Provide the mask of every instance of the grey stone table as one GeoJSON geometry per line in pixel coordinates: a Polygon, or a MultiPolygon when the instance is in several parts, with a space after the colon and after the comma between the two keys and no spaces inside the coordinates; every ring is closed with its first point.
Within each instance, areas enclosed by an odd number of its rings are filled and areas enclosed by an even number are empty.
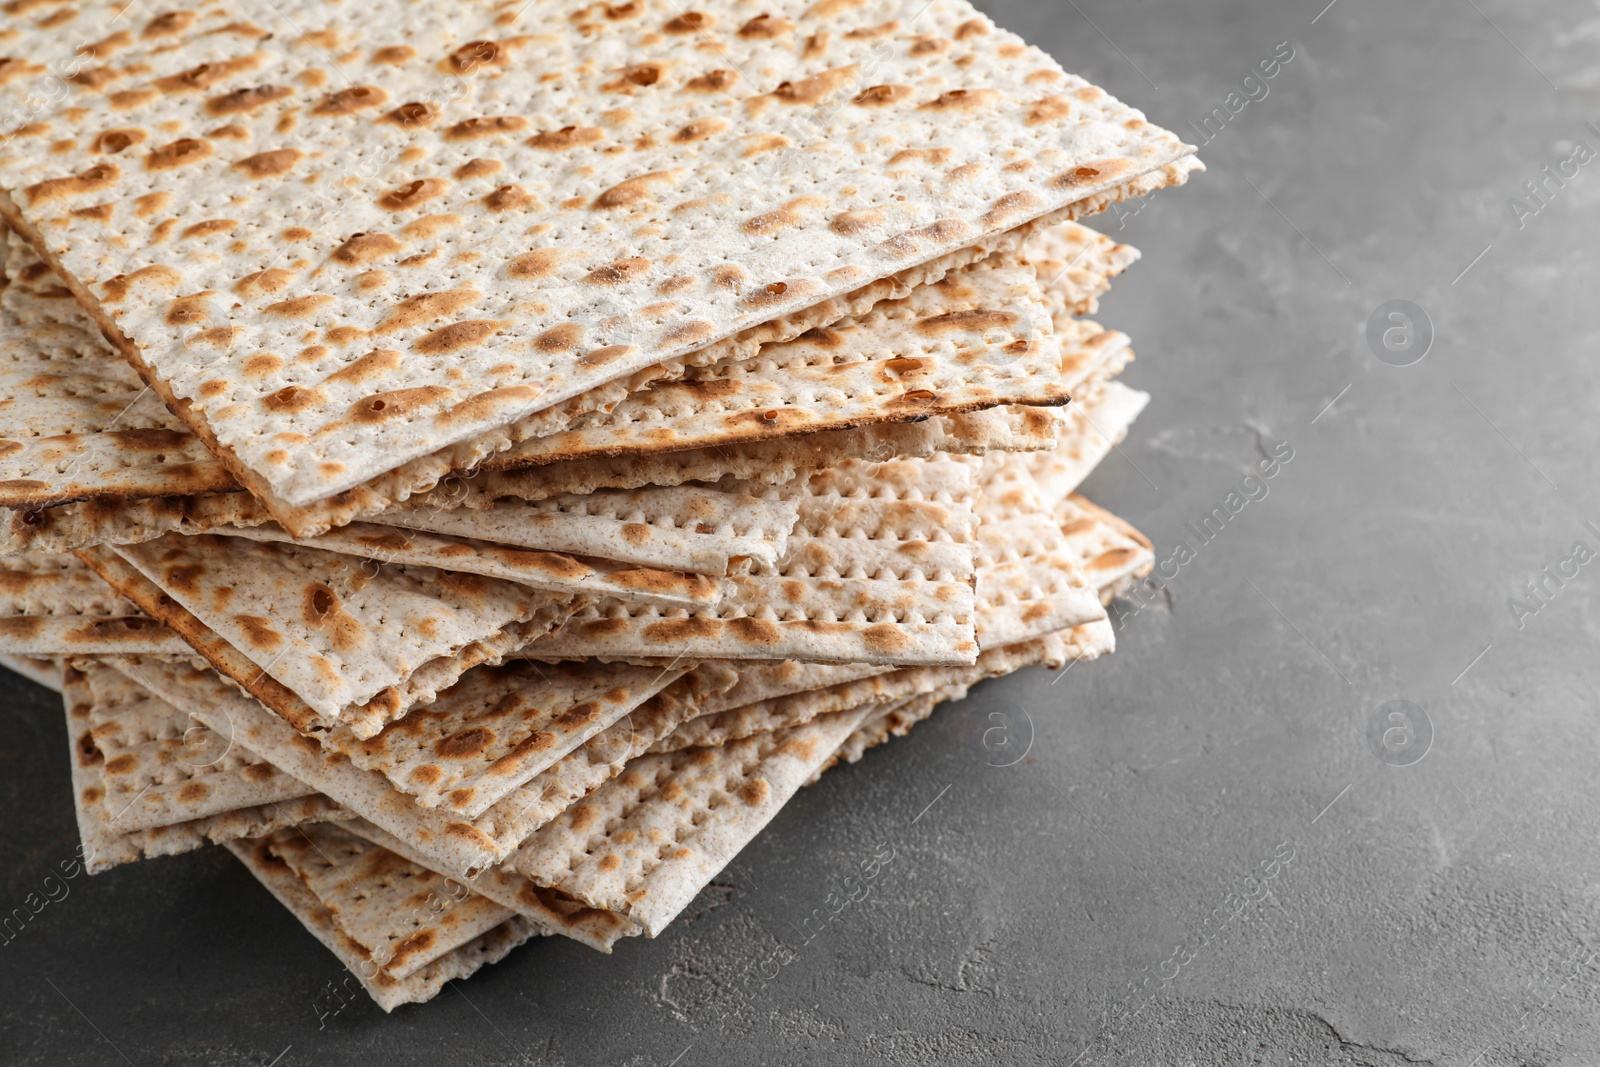
{"type": "MultiPolygon", "coordinates": [[[[1593,780],[1600,735],[1600,561],[1594,461],[1600,446],[1599,165],[1582,166],[1600,127],[1600,10],[1573,2],[1316,0],[997,0],[991,15],[1166,125],[1198,139],[1211,170],[1106,228],[1146,253],[1104,302],[1100,320],[1130,332],[1140,356],[1126,378],[1155,397],[1127,444],[1092,479],[1087,492],[1147,530],[1165,558],[1189,545],[1164,593],[1124,606],[1116,656],[1054,676],[1036,670],[995,683],[802,794],[659,941],[623,943],[610,959],[558,940],[529,947],[426,1005],[387,1017],[357,995],[341,1008],[339,966],[220,849],[79,878],[0,951],[0,1062],[23,1064],[552,1064],[1327,1064],[1554,1065],[1600,1061],[1600,802],[1593,780]],[[837,907],[845,878],[880,856],[866,896],[837,907]],[[1243,82],[1283,41],[1294,53],[1270,81],[1243,82]],[[1293,451],[1269,482],[1242,481],[1272,451],[1293,451]],[[1397,320],[1373,312],[1399,299],[1424,309],[1397,320]]],[[[74,847],[64,730],[55,697],[6,677],[0,899],[9,911],[74,847]]]]}

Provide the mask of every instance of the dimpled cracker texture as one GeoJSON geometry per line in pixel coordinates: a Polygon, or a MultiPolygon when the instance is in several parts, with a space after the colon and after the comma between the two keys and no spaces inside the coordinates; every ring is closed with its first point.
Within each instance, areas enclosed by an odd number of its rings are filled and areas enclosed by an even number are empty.
{"type": "Polygon", "coordinates": [[[142,858],[176,854],[192,850],[210,841],[221,842],[270,832],[286,826],[317,820],[348,818],[349,813],[323,796],[312,795],[220,812],[197,818],[123,832],[112,827],[113,812],[106,801],[106,761],[93,736],[95,697],[84,675],[70,667],[64,670],[62,688],[71,748],[71,770],[76,816],[87,869],[93,874],[142,858]]]}
{"type": "Polygon", "coordinates": [[[14,233],[7,268],[9,282],[0,294],[0,507],[35,509],[90,496],[182,495],[233,488],[235,480],[114,351],[45,266],[14,233]]]}
{"type": "Polygon", "coordinates": [[[471,538],[436,535],[371,523],[357,522],[299,542],[273,523],[251,528],[220,528],[217,535],[270,543],[295,544],[372,561],[428,567],[510,581],[549,592],[595,597],[608,596],[671,607],[691,607],[714,604],[721,598],[717,582],[705,576],[621,565],[602,559],[581,559],[565,554],[515,548],[471,538]]]}
{"type": "Polygon", "coordinates": [[[109,829],[124,832],[187,821],[236,809],[271,804],[313,794],[314,790],[189,718],[116,670],[92,660],[75,660],[92,696],[88,740],[99,753],[109,829]]]}
{"type": "Polygon", "coordinates": [[[796,503],[799,517],[784,554],[775,565],[726,579],[723,600],[713,608],[693,611],[659,609],[607,601],[580,610],[556,632],[524,649],[526,655],[549,659],[683,657],[897,664],[960,664],[974,661],[978,649],[973,634],[973,480],[966,463],[939,456],[929,460],[894,460],[876,464],[844,463],[774,487],[741,482],[723,487],[796,503]]]}
{"type": "MultiPolygon", "coordinates": [[[[168,535],[156,540],[113,549],[174,603],[157,611],[184,609],[299,699],[327,725],[343,723],[366,735],[374,724],[401,717],[413,704],[428,701],[472,663],[495,659],[551,627],[570,610],[568,598],[477,575],[372,561],[302,546],[254,542],[212,535],[168,535]]],[[[196,650],[211,655],[203,642],[196,650]]]]}
{"type": "MultiPolygon", "coordinates": [[[[34,59],[17,60],[4,99],[27,116],[0,162],[4,215],[47,256],[152,382],[293,530],[292,511],[625,375],[1077,202],[1097,200],[1147,174],[1167,172],[1192,149],[960,2],[938,0],[921,9],[878,3],[709,3],[685,14],[651,3],[580,8],[543,2],[516,14],[478,4],[376,0],[359,8],[252,0],[105,37],[118,0],[100,0],[59,19],[33,20],[7,45],[12,54],[50,59],[96,38],[64,99],[29,110],[24,96],[53,73],[34,59]]],[[[486,447],[481,441],[451,465],[464,467],[486,447]]]]}
{"type": "Polygon", "coordinates": [[[441,955],[458,948],[510,918],[510,910],[469,891],[465,887],[355,835],[337,825],[321,824],[300,829],[279,831],[268,838],[269,851],[288,866],[319,899],[341,931],[367,949],[369,960],[394,978],[403,979],[441,955]]]}
{"type": "Polygon", "coordinates": [[[473,668],[429,706],[415,710],[371,739],[359,740],[340,729],[323,738],[324,747],[346,755],[355,766],[384,774],[396,788],[413,796],[421,807],[441,807],[470,819],[677,680],[687,668],[670,669],[516,661],[473,668]]]}
{"type": "Polygon", "coordinates": [[[1098,308],[1098,298],[1109,289],[1110,282],[1140,258],[1138,250],[1078,223],[1068,222],[1060,225],[1040,228],[1028,237],[1021,249],[1021,256],[1034,268],[1046,307],[1059,331],[1074,316],[1094,314],[1098,308]]]}
{"type": "Polygon", "coordinates": [[[669,451],[709,444],[744,442],[887,421],[902,421],[1011,404],[1060,405],[1070,398],[1062,382],[1062,352],[1051,340],[1052,325],[1040,296],[1034,272],[1011,256],[994,256],[917,289],[902,299],[881,302],[864,314],[808,331],[792,341],[765,345],[755,357],[689,369],[682,377],[630,395],[609,411],[582,416],[567,430],[521,443],[503,456],[505,461],[524,464],[607,455],[669,451]]]}
{"type": "Polygon", "coordinates": [[[297,874],[272,852],[270,838],[225,842],[226,846],[287,910],[314,936],[331,951],[386,1013],[403,1004],[426,1002],[438,993],[449,980],[466,978],[486,964],[496,963],[513,949],[543,931],[533,922],[516,914],[470,942],[435,959],[404,979],[394,978],[372,961],[368,949],[340,929],[333,915],[297,874]]]}
{"type": "Polygon", "coordinates": [[[450,534],[533,549],[563,552],[639,565],[723,576],[737,558],[770,565],[780,556],[798,515],[795,504],[697,486],[653,487],[636,491],[602,490],[580,495],[569,494],[528,502],[506,493],[487,508],[477,501],[479,496],[460,482],[452,498],[435,492],[420,505],[390,509],[375,518],[379,522],[442,534],[450,534]],[[441,507],[448,499],[457,507],[441,507]]]}
{"type": "Polygon", "coordinates": [[[1070,426],[1062,434],[1056,449],[1030,456],[1025,460],[1045,500],[1059,500],[1073,492],[1096,466],[1123,440],[1132,424],[1151,399],[1148,394],[1114,381],[1105,383],[1085,400],[1073,404],[1066,415],[1070,426]]]}
{"type": "Polygon", "coordinates": [[[1092,579],[1080,568],[1072,546],[1041,496],[1022,457],[1004,454],[968,460],[977,469],[979,484],[976,575],[977,585],[977,638],[980,648],[996,648],[1106,618],[1092,579]]]}
{"type": "Polygon", "coordinates": [[[699,748],[636,758],[617,776],[532,834],[506,866],[537,883],[554,887],[593,907],[615,912],[642,926],[649,936],[656,936],[759,831],[863,721],[869,709],[859,708],[820,717],[802,726],[736,741],[721,748],[699,748]]]}
{"type": "Polygon", "coordinates": [[[1073,492],[1057,506],[1054,516],[1059,522],[1064,535],[1083,564],[1084,574],[1099,588],[1102,601],[1107,603],[1150,572],[1154,564],[1154,550],[1148,538],[1124,520],[1099,507],[1080,495],[1073,492]]]}
{"type": "Polygon", "coordinates": [[[214,671],[186,663],[142,657],[120,657],[110,663],[186,713],[407,843],[435,870],[464,880],[505,859],[529,833],[617,772],[624,763],[696,713],[700,700],[733,684],[736,676],[723,665],[702,664],[502,798],[472,821],[442,808],[423,808],[379,773],[355,766],[346,756],[328,749],[300,733],[258,701],[238,691],[214,671]]]}
{"type": "MultiPolygon", "coordinates": [[[[558,891],[542,886],[503,867],[495,867],[481,873],[466,883],[469,889],[535,922],[546,932],[564,935],[608,955],[618,940],[644,933],[638,925],[609,911],[590,907],[558,891]]],[[[338,824],[345,830],[424,867],[429,866],[427,859],[398,838],[362,819],[353,819],[338,824]]]]}
{"type": "MultiPolygon", "coordinates": [[[[831,366],[807,369],[805,353],[817,354],[816,344],[766,346],[789,353],[787,361],[762,358],[745,366],[728,365],[676,387],[651,390],[630,398],[608,417],[586,416],[578,430],[559,436],[568,448],[586,441],[597,452],[621,450],[606,428],[625,427],[635,441],[648,431],[648,448],[675,441],[674,451],[642,461],[617,463],[601,457],[550,462],[550,443],[536,441],[489,459],[486,464],[500,470],[521,463],[541,464],[534,472],[498,475],[526,499],[543,499],[570,491],[586,493],[605,486],[677,485],[691,477],[714,480],[726,474],[776,481],[800,467],[852,456],[928,455],[935,451],[1038,450],[1058,417],[1035,408],[989,409],[939,417],[926,414],[974,402],[972,383],[995,372],[969,366],[980,351],[957,343],[970,334],[981,340],[985,330],[942,328],[916,337],[919,343],[944,334],[936,351],[968,361],[958,396],[946,388],[927,390],[939,367],[925,367],[882,339],[874,341],[879,360],[858,360],[854,370],[870,382],[855,385],[854,417],[922,418],[922,424],[871,423],[857,431],[818,431],[817,426],[847,422],[843,404],[806,417],[812,437],[795,442],[775,437],[744,444],[684,448],[695,441],[723,439],[718,415],[729,406],[728,390],[748,386],[743,409],[764,397],[793,396],[819,374],[828,399],[838,401],[846,384],[831,366]],[[908,405],[901,398],[908,392],[936,394],[908,405]],[[879,396],[883,381],[897,382],[900,391],[879,396]],[[798,379],[783,368],[797,363],[804,373],[798,379]],[[698,397],[709,388],[716,397],[698,397]]],[[[72,469],[115,473],[114,480],[75,483],[70,493],[94,494],[87,500],[38,508],[37,502],[55,497],[29,489],[17,498],[35,505],[1,512],[0,553],[36,546],[62,550],[100,543],[132,543],[169,531],[201,532],[221,526],[261,524],[268,513],[252,498],[235,492],[179,496],[166,468],[198,447],[191,438],[162,449],[124,448],[122,439],[84,432],[61,436],[62,450],[70,444],[72,469]],[[111,467],[92,458],[109,453],[117,457],[111,467]]],[[[1110,254],[1121,247],[1073,223],[1047,229],[1054,245],[1087,249],[1079,268],[1055,271],[1046,298],[1052,307],[1082,311],[1126,259],[1110,254]]],[[[436,520],[435,529],[452,533],[465,520],[446,514],[463,502],[470,508],[486,495],[471,485],[497,475],[450,476],[436,489],[415,499],[411,507],[387,509],[374,515],[376,521],[415,526],[417,513],[436,520]]],[[[1059,394],[1069,390],[1126,338],[1059,317],[1055,325],[1060,342],[1059,394]]],[[[950,323],[949,316],[981,310],[950,295],[974,292],[969,280],[1009,276],[993,262],[981,274],[969,267],[928,292],[945,293],[933,304],[946,310],[923,318],[950,323]]],[[[112,360],[79,360],[78,377],[88,361],[109,375],[114,396],[136,396],[137,376],[112,360]]],[[[821,354],[839,362],[845,334],[871,350],[858,318],[847,331],[812,330],[816,338],[831,339],[821,354]]],[[[983,359],[1006,364],[1001,380],[1027,379],[1015,356],[1004,351],[1004,331],[993,336],[983,359]]],[[[75,377],[32,377],[33,395],[55,402],[56,394],[83,392],[75,377]]],[[[49,273],[54,299],[29,299],[70,320],[83,316],[49,273]]],[[[98,335],[69,320],[91,349],[110,353],[98,335]]],[[[786,415],[760,425],[760,433],[790,432],[786,415]]],[[[23,462],[15,470],[36,479],[66,462],[42,468],[23,462]]],[[[521,546],[560,548],[563,530],[547,529],[543,543],[521,546]]],[[[1045,349],[1033,349],[1027,363],[1040,365],[1045,349]]],[[[157,403],[153,417],[175,422],[157,403]]],[[[18,272],[33,278],[37,259],[18,272]]],[[[569,536],[581,538],[594,532],[580,529],[569,536]]],[[[907,300],[893,314],[904,319],[907,300]]],[[[759,415],[775,409],[761,404],[759,415]]]]}
{"type": "Polygon", "coordinates": [[[0,651],[15,655],[42,657],[127,653],[188,654],[189,649],[175,633],[148,616],[97,577],[93,571],[71,555],[33,552],[0,558],[0,651]]]}
{"type": "Polygon", "coordinates": [[[807,722],[816,716],[870,704],[877,705],[939,690],[947,685],[971,685],[983,679],[1003,675],[1037,663],[1058,666],[1064,661],[1063,643],[1057,635],[1049,635],[1012,645],[984,651],[974,666],[914,668],[891,671],[764,699],[723,711],[702,715],[680,725],[674,732],[651,747],[651,752],[665,752],[700,746],[718,746],[750,736],[807,722]]]}

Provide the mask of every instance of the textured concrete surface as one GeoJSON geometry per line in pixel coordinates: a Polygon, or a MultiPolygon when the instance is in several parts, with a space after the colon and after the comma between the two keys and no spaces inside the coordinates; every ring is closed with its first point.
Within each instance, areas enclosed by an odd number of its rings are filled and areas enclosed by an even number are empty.
{"type": "MultiPolygon", "coordinates": [[[[1099,316],[1132,334],[1140,358],[1127,377],[1156,396],[1130,441],[1088,487],[1172,552],[1182,538],[1195,550],[1167,591],[1126,618],[1115,657],[1053,677],[1036,671],[993,685],[805,793],[667,935],[602,957],[568,942],[534,945],[425,1006],[385,1017],[357,994],[339,1011],[339,966],[218,850],[78,879],[0,951],[0,1062],[295,1065],[365,1059],[394,1064],[1431,1064],[1472,1067],[1595,1063],[1600,1057],[1596,762],[1600,563],[1548,582],[1580,540],[1600,551],[1600,497],[1594,485],[1600,165],[1584,167],[1539,205],[1522,186],[1600,139],[1600,8],[1572,1],[1409,3],[1240,0],[1001,0],[991,13],[1171,128],[1199,121],[1285,40],[1295,55],[1202,149],[1211,171],[1110,228],[1146,251],[1099,316]],[[1367,319],[1391,299],[1420,304],[1434,324],[1431,348],[1419,363],[1368,349],[1367,319]],[[1263,452],[1288,443],[1293,459],[1204,546],[1187,527],[1224,502],[1263,452]],[[844,877],[891,853],[863,898],[837,905],[844,877]],[[1400,698],[1421,710],[1391,722],[1383,705],[1400,698]]],[[[0,891],[9,910],[74,848],[64,733],[53,697],[6,679],[0,891]]]]}

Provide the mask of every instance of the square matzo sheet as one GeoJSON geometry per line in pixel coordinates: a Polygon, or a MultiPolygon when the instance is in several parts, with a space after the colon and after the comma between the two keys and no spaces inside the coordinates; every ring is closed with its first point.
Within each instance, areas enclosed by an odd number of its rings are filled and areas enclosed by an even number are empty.
{"type": "Polygon", "coordinates": [[[1089,202],[1186,157],[1189,147],[961,3],[709,2],[683,13],[653,3],[496,5],[378,0],[356,7],[258,0],[144,19],[108,0],[14,22],[0,39],[9,59],[0,101],[23,116],[0,155],[0,211],[37,247],[150,382],[284,522],[312,504],[446,447],[455,468],[560,423],[531,416],[611,382],[1077,202],[1089,202]]]}

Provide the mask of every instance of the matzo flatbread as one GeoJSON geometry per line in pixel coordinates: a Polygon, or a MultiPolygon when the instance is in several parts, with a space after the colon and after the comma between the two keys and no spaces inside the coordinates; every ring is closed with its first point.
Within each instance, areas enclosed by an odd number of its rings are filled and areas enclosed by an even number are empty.
{"type": "MultiPolygon", "coordinates": [[[[78,93],[38,113],[0,162],[5,217],[45,253],[147,376],[257,492],[294,507],[314,503],[408,460],[478,436],[617,378],[1121,184],[1183,158],[1190,149],[956,0],[935,0],[910,24],[882,22],[887,9],[780,2],[752,34],[745,11],[725,0],[697,12],[689,33],[661,32],[677,15],[645,5],[561,20],[540,8],[507,26],[491,8],[382,0],[359,11],[248,0],[160,37],[103,40],[78,93]],[[327,51],[366,41],[386,25],[427,47],[369,45],[340,67],[339,87],[328,85],[327,51]],[[32,146],[58,124],[92,135],[45,158],[32,146]],[[373,163],[306,183],[334,155],[373,163]],[[274,25],[288,17],[299,35],[222,28],[274,25]],[[570,72],[559,92],[538,76],[556,68],[570,72]],[[203,190],[229,188],[225,216],[203,190]],[[327,330],[317,353],[305,341],[308,327],[327,330]],[[307,113],[286,132],[283,114],[307,113]]],[[[87,29],[110,25],[115,3],[102,0],[48,25],[29,24],[19,45],[32,55],[68,54],[87,29]]],[[[30,88],[32,67],[23,67],[7,95],[30,88]]]]}
{"type": "Polygon", "coordinates": [[[506,866],[540,884],[550,885],[590,905],[623,915],[655,937],[777,812],[863,721],[867,708],[826,715],[803,726],[742,740],[721,748],[700,748],[633,759],[621,774],[535,832],[506,866]]]}
{"type": "Polygon", "coordinates": [[[1114,381],[1107,383],[1086,401],[1074,403],[1066,415],[1068,421],[1056,449],[1029,456],[1026,462],[1046,504],[1058,501],[1071,494],[1125,436],[1129,428],[1151,399],[1148,394],[1114,381]]]}
{"type": "MultiPolygon", "coordinates": [[[[541,886],[501,866],[483,872],[467,883],[471,890],[535,922],[545,931],[564,935],[608,955],[618,939],[643,934],[642,928],[615,913],[590,907],[556,890],[541,886]]],[[[364,820],[356,819],[340,823],[343,828],[419,865],[428,866],[426,859],[403,841],[364,820]]]]}
{"type": "Polygon", "coordinates": [[[100,663],[88,661],[77,670],[91,695],[89,739],[98,754],[108,828],[121,833],[194,820],[238,809],[264,806],[312,795],[315,791],[186,716],[124,675],[100,663]]]}
{"type": "Polygon", "coordinates": [[[554,593],[592,598],[613,597],[669,607],[696,607],[713,605],[721,599],[721,585],[707,576],[631,566],[606,559],[580,558],[562,553],[524,549],[471,538],[426,533],[395,526],[356,522],[303,541],[293,538],[274,523],[248,528],[220,528],[215,534],[255,541],[301,546],[372,561],[435,569],[450,573],[465,573],[503,580],[554,593]]]}
{"type": "Polygon", "coordinates": [[[366,948],[341,931],[327,908],[285,862],[274,856],[266,839],[225,842],[226,846],[272,894],[357,978],[376,1003],[387,1013],[400,1005],[428,1001],[450,980],[468,977],[485,964],[497,962],[518,945],[542,932],[534,922],[516,915],[471,942],[427,964],[403,980],[391,977],[372,961],[366,948]]]}
{"type": "Polygon", "coordinates": [[[642,705],[470,820],[443,809],[422,808],[379,773],[356,767],[343,755],[327,751],[256,700],[238,691],[213,671],[182,662],[127,657],[111,660],[111,665],[129,674],[174,706],[402,840],[426,858],[429,868],[465,880],[508,857],[525,837],[559,811],[609,778],[625,762],[695,713],[697,701],[734,683],[730,671],[716,664],[703,664],[642,705]]]}
{"type": "Polygon", "coordinates": [[[92,737],[94,697],[84,676],[70,667],[65,670],[62,689],[71,748],[74,804],[87,871],[97,874],[117,865],[143,858],[177,854],[198,848],[210,841],[224,842],[314,820],[348,818],[350,813],[321,795],[312,795],[209,815],[201,818],[124,832],[113,828],[112,819],[117,813],[106,802],[104,758],[92,737]]]}
{"type": "Polygon", "coordinates": [[[687,668],[624,667],[578,664],[539,665],[528,660],[476,667],[424,708],[419,708],[370,739],[358,740],[343,730],[333,730],[322,739],[323,746],[348,757],[355,766],[384,774],[396,788],[413,796],[422,807],[440,807],[471,819],[687,673],[687,668]]]}
{"type": "Polygon", "coordinates": [[[444,877],[369,842],[336,825],[321,824],[277,832],[266,839],[269,852],[284,862],[319,900],[339,930],[366,949],[370,961],[391,977],[402,980],[436,959],[502,924],[513,912],[444,877]]]}
{"type": "Polygon", "coordinates": [[[125,586],[115,569],[104,565],[106,548],[85,552],[103,576],[184,637],[197,651],[283,714],[299,718],[303,709],[283,699],[280,688],[302,702],[327,727],[343,723],[365,736],[434,695],[475,663],[495,659],[550,629],[571,612],[572,599],[476,575],[380,563],[300,546],[255,543],[215,535],[171,536],[111,550],[164,594],[152,601],[136,582],[125,586]],[[243,668],[216,650],[219,638],[252,665],[243,668]],[[276,689],[260,683],[262,674],[278,684],[276,689]],[[204,635],[195,630],[194,619],[207,629],[204,635]]]}
{"type": "Polygon", "coordinates": [[[127,653],[182,654],[189,650],[175,633],[142,613],[134,604],[118,594],[74,556],[33,552],[0,559],[0,653],[33,657],[127,653]]]}
{"type": "Polygon", "coordinates": [[[437,493],[412,506],[391,509],[375,517],[375,522],[547,551],[563,552],[644,566],[716,575],[728,573],[737,559],[771,565],[781,555],[797,517],[797,507],[790,501],[770,500],[698,486],[683,485],[630,491],[602,489],[582,495],[566,494],[525,501],[502,491],[490,506],[484,506],[481,495],[462,487],[451,509],[437,493]]]}
{"type": "Polygon", "coordinates": [[[971,667],[911,668],[886,672],[772,697],[690,720],[650,748],[652,752],[666,752],[701,746],[719,746],[748,737],[801,724],[821,715],[870,704],[881,705],[936,691],[952,685],[970,686],[985,678],[997,677],[1037,663],[1060,666],[1055,657],[1062,654],[1063,644],[1057,636],[1049,635],[1015,645],[986,650],[971,667]]]}
{"type": "Polygon", "coordinates": [[[578,611],[560,630],[526,648],[527,655],[555,659],[589,656],[623,659],[679,654],[693,657],[739,659],[794,659],[846,663],[918,664],[971,663],[977,655],[973,626],[973,482],[967,464],[947,459],[841,464],[777,486],[737,485],[738,490],[795,502],[799,521],[777,566],[727,580],[723,599],[714,607],[693,612],[605,602],[578,611]]]}
{"type": "Polygon", "coordinates": [[[879,303],[868,312],[804,334],[792,341],[764,346],[756,357],[691,369],[684,376],[627,396],[611,409],[582,417],[567,430],[523,442],[498,458],[501,463],[530,464],[595,456],[670,451],[716,443],[741,443],[801,433],[951,414],[1011,404],[1050,406],[1066,403],[1071,394],[1061,380],[1063,353],[1050,339],[1051,323],[1038,292],[1034,271],[1002,255],[953,273],[900,299],[879,303]]]}

